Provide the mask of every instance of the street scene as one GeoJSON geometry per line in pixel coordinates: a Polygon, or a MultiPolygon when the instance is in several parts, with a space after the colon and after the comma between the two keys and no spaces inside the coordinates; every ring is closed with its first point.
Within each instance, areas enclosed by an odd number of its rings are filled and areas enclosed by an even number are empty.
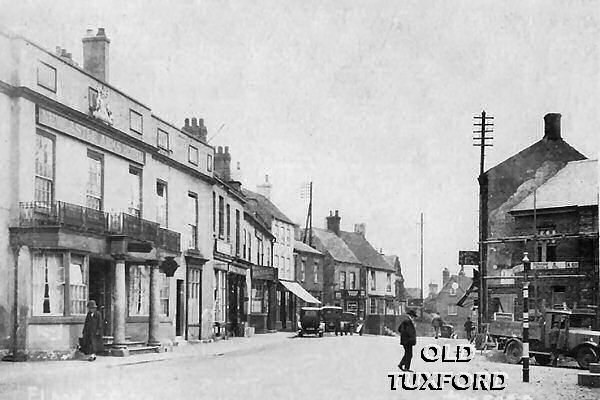
{"type": "Polygon", "coordinates": [[[237,0],[55,2],[0,0],[0,193],[0,399],[289,398],[597,399],[600,395],[600,329],[599,196],[600,8],[590,2],[533,0],[514,2],[426,0],[397,2],[354,0],[335,2],[272,0],[259,4],[237,0]]]}
{"type": "MultiPolygon", "coordinates": [[[[499,364],[491,354],[478,352],[475,358],[460,368],[462,372],[504,371],[507,377],[506,388],[500,394],[482,390],[461,392],[446,388],[440,391],[413,391],[391,390],[389,374],[398,374],[396,365],[402,353],[397,338],[382,336],[326,336],[322,338],[295,338],[287,334],[277,333],[270,337],[257,339],[238,338],[213,344],[201,345],[165,355],[140,356],[137,361],[118,359],[119,363],[102,360],[97,363],[82,361],[66,361],[59,371],[51,361],[47,367],[40,363],[20,364],[11,369],[4,365],[0,365],[4,379],[0,386],[3,399],[123,399],[156,398],[191,399],[203,398],[230,399],[241,397],[251,399],[268,398],[301,399],[317,395],[329,398],[362,398],[395,399],[399,398],[484,399],[500,396],[517,399],[596,399],[598,390],[576,386],[577,371],[567,362],[564,368],[535,367],[530,384],[521,383],[520,366],[499,364]]],[[[414,363],[415,370],[421,372],[440,372],[456,370],[451,364],[427,363],[417,357],[414,363]]],[[[431,338],[419,338],[417,349],[436,340],[431,338]]],[[[439,339],[438,344],[466,343],[449,339],[439,339]]]]}

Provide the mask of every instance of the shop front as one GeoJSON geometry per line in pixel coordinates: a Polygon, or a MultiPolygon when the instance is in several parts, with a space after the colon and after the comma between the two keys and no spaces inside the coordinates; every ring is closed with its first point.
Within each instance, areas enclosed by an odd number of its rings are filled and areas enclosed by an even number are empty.
{"type": "Polygon", "coordinates": [[[247,279],[248,271],[247,267],[234,261],[228,262],[224,262],[216,261],[214,265],[214,333],[216,337],[235,336],[244,336],[247,322],[248,306],[248,302],[247,279]]]}
{"type": "Polygon", "coordinates": [[[251,302],[249,320],[250,327],[254,327],[256,333],[263,333],[275,330],[275,321],[277,269],[273,267],[266,266],[252,265],[251,270],[252,277],[251,294],[251,302]]]}
{"type": "Polygon", "coordinates": [[[280,302],[279,306],[281,323],[281,329],[294,331],[297,329],[298,319],[298,303],[301,302],[308,305],[317,306],[322,302],[313,296],[296,281],[279,280],[280,285],[279,289],[280,295],[280,302]]]}
{"type": "Polygon", "coordinates": [[[342,307],[344,312],[352,312],[357,314],[359,318],[364,319],[365,317],[365,308],[366,299],[364,290],[338,290],[334,292],[335,299],[335,303],[342,307]]]}

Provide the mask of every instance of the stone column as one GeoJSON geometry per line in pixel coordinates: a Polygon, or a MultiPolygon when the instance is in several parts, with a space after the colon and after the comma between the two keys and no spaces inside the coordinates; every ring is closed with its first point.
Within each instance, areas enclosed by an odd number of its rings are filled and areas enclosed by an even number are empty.
{"type": "Polygon", "coordinates": [[[113,321],[114,325],[113,330],[114,334],[113,347],[113,354],[119,356],[126,356],[128,352],[125,340],[126,308],[126,295],[125,272],[125,262],[124,257],[119,256],[115,256],[114,292],[114,303],[113,307],[114,313],[113,321]]]}
{"type": "Polygon", "coordinates": [[[160,321],[160,296],[159,267],[157,261],[147,261],[150,268],[150,281],[149,326],[149,331],[148,346],[160,346],[160,342],[158,336],[160,321]]]}

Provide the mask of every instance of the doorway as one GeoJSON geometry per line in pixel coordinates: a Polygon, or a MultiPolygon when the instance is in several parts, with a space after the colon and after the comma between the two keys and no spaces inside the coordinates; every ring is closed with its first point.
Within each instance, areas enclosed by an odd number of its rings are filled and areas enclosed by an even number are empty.
{"type": "Polygon", "coordinates": [[[176,336],[183,336],[183,329],[185,322],[184,320],[185,316],[185,311],[184,307],[185,303],[185,287],[184,280],[178,279],[176,282],[176,288],[177,292],[176,301],[176,313],[175,317],[176,321],[176,336]]]}
{"type": "Polygon", "coordinates": [[[113,314],[112,309],[112,300],[113,272],[112,263],[106,260],[91,258],[89,260],[89,300],[94,300],[96,304],[104,322],[104,330],[103,334],[106,336],[112,336],[112,331],[113,323],[112,318],[113,314]]]}

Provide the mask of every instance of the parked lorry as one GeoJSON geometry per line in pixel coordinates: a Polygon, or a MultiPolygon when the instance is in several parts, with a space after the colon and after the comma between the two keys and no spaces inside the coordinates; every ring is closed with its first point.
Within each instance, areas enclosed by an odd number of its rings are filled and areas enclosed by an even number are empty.
{"type": "MultiPolygon", "coordinates": [[[[548,365],[552,358],[552,348],[550,342],[550,332],[553,325],[557,323],[558,329],[557,353],[574,358],[582,369],[587,369],[590,363],[597,363],[600,359],[600,331],[592,330],[596,316],[595,311],[590,309],[561,310],[553,309],[543,311],[540,319],[529,323],[529,342],[530,356],[534,356],[539,365],[548,365]]],[[[505,321],[499,320],[490,322],[488,329],[488,335],[497,342],[499,350],[503,350],[509,363],[515,364],[520,362],[523,354],[522,321],[505,321]]]]}

